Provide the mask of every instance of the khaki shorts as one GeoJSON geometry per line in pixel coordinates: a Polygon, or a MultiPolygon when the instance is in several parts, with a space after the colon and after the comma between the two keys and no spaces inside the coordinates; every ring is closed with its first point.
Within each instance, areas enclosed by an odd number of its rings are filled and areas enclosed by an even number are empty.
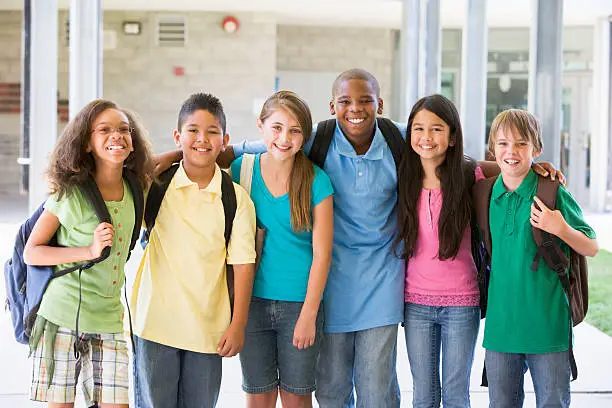
{"type": "Polygon", "coordinates": [[[74,353],[74,345],[76,337],[73,331],[59,327],[54,342],[44,337],[53,335],[46,328],[33,353],[33,370],[30,399],[35,401],[61,403],[73,403],[75,399],[76,386],[80,375],[85,400],[88,406],[98,403],[117,404],[128,404],[129,400],[128,386],[129,378],[129,363],[127,347],[123,333],[107,334],[93,334],[81,333],[78,345],[80,356],[76,359],[74,353]],[[53,346],[52,354],[46,348],[53,346]]]}

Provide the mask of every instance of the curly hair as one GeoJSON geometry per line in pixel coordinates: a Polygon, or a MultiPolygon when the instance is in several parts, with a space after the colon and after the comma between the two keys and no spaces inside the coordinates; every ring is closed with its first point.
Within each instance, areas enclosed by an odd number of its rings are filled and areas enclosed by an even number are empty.
{"type": "Polygon", "coordinates": [[[144,189],[150,181],[153,173],[153,165],[151,147],[146,131],[136,114],[127,110],[120,108],[114,102],[102,99],[97,99],[84,106],[68,124],[60,136],[50,157],[50,163],[46,174],[49,184],[49,189],[51,194],[57,193],[60,199],[65,194],[70,192],[72,188],[95,174],[95,161],[92,153],[86,151],[91,138],[92,124],[101,113],[108,109],[115,109],[125,114],[129,122],[129,126],[133,129],[131,134],[133,150],[124,162],[124,168],[133,172],[142,183],[144,189]]]}

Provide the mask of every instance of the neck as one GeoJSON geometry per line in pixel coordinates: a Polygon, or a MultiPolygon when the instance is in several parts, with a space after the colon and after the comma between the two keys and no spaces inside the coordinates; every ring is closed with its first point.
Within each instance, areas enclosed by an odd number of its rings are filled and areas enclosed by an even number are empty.
{"type": "Polygon", "coordinates": [[[521,184],[526,177],[528,173],[523,174],[525,175],[513,177],[513,176],[506,175],[502,173],[502,180],[505,187],[508,191],[515,191],[521,184]]]}
{"type": "Polygon", "coordinates": [[[423,188],[429,189],[433,189],[440,188],[440,181],[438,176],[436,172],[437,168],[441,163],[441,160],[425,160],[421,157],[421,163],[423,167],[424,172],[423,183],[423,188]]]}
{"type": "Polygon", "coordinates": [[[369,137],[364,140],[355,140],[347,136],[346,137],[346,132],[342,131],[346,138],[353,147],[357,155],[362,155],[366,153],[369,149],[371,145],[376,131],[376,127],[374,127],[371,132],[369,137]]]}
{"type": "Polygon", "coordinates": [[[94,177],[95,182],[100,188],[116,186],[119,184],[122,184],[122,180],[123,166],[122,164],[116,166],[99,163],[97,161],[94,177]]]}
{"type": "Polygon", "coordinates": [[[216,167],[214,163],[210,165],[203,167],[198,167],[191,164],[183,160],[182,164],[186,174],[189,179],[193,182],[197,183],[199,188],[203,189],[207,187],[214,176],[216,167]]]}
{"type": "Polygon", "coordinates": [[[262,170],[265,168],[267,174],[268,174],[275,179],[286,180],[288,179],[291,173],[295,160],[295,156],[294,156],[287,160],[280,161],[275,159],[271,154],[267,153],[263,153],[260,157],[262,170]]]}

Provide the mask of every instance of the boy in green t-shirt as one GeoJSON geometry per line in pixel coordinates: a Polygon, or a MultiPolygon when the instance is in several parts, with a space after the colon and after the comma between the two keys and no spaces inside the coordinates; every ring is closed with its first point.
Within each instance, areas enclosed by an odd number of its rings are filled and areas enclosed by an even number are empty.
{"type": "Polygon", "coordinates": [[[487,315],[483,346],[486,350],[485,361],[489,386],[490,407],[521,407],[524,399],[524,374],[529,368],[533,381],[538,406],[570,407],[570,383],[569,338],[570,322],[567,299],[556,273],[541,258],[536,272],[531,267],[537,248],[532,235],[532,226],[557,236],[566,252],[571,248],[578,253],[587,256],[594,256],[599,249],[593,229],[584,221],[580,207],[564,187],[560,186],[557,194],[556,209],[549,209],[535,196],[538,177],[531,169],[532,161],[542,153],[541,129],[537,118],[525,111],[512,109],[500,113],[492,124],[489,141],[489,148],[501,170],[501,174],[493,186],[489,210],[492,247],[490,283],[488,293],[487,315]]]}

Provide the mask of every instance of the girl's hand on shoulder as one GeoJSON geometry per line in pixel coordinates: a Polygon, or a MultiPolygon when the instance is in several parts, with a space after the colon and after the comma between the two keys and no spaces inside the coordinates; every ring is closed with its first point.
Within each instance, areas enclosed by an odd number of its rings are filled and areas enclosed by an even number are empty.
{"type": "Polygon", "coordinates": [[[310,347],[314,344],[315,340],[316,332],[316,314],[312,317],[305,317],[300,314],[294,330],[293,345],[297,348],[301,350],[310,347]]]}
{"type": "Polygon", "coordinates": [[[567,225],[563,216],[559,210],[551,210],[535,195],[531,208],[531,212],[530,221],[531,225],[556,236],[560,236],[567,225]]]}
{"type": "Polygon", "coordinates": [[[224,333],[221,338],[218,344],[217,353],[223,357],[232,357],[239,353],[242,349],[244,344],[245,336],[245,331],[244,327],[240,327],[235,324],[231,324],[228,328],[224,333]]]}
{"type": "Polygon", "coordinates": [[[91,258],[89,259],[95,259],[101,256],[101,254],[105,247],[109,247],[112,246],[113,237],[114,233],[114,229],[112,225],[108,223],[100,223],[94,231],[94,235],[93,242],[89,247],[91,258]]]}
{"type": "Polygon", "coordinates": [[[549,162],[540,162],[538,163],[533,163],[532,168],[536,174],[540,175],[544,177],[549,177],[553,180],[558,179],[561,184],[565,186],[567,181],[563,173],[559,170],[557,170],[553,164],[549,162]]]}

